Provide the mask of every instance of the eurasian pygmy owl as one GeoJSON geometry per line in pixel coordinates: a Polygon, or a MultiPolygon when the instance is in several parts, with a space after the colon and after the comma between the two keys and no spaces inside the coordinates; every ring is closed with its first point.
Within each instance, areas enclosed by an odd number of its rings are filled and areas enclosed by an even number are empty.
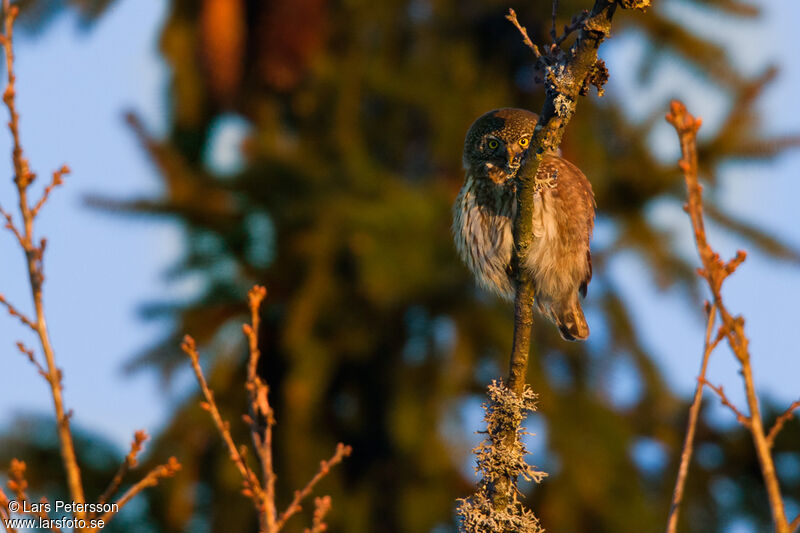
{"type": "MultiPolygon", "coordinates": [[[[479,284],[509,300],[514,298],[514,275],[512,271],[513,225],[517,209],[515,177],[529,146],[538,118],[537,114],[521,109],[505,108],[488,112],[477,119],[467,132],[464,148],[463,161],[466,177],[454,207],[453,231],[457,250],[476,278],[479,284]]],[[[555,154],[545,154],[538,169],[533,211],[533,239],[526,257],[519,257],[520,269],[533,280],[536,308],[557,325],[562,337],[567,340],[585,340],[590,332],[580,304],[579,294],[584,297],[592,274],[590,242],[594,221],[594,198],[590,182],[577,167],[555,154]]]]}

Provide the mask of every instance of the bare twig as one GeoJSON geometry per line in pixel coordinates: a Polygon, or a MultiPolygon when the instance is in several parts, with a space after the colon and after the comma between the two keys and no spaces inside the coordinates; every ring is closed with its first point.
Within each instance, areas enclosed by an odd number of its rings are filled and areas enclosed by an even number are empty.
{"type": "Polygon", "coordinates": [[[799,527],[800,529],[800,514],[798,514],[791,522],[789,525],[789,529],[790,533],[794,533],[799,527]]]}
{"type": "Polygon", "coordinates": [[[301,509],[300,505],[301,501],[310,495],[314,487],[321,479],[327,475],[332,467],[339,463],[352,452],[352,447],[339,443],[334,454],[329,460],[320,462],[320,467],[318,471],[302,490],[295,491],[294,498],[287,508],[280,516],[277,522],[278,531],[284,525],[287,520],[301,509]]]}
{"type": "Polygon", "coordinates": [[[668,520],[667,533],[675,533],[679,515],[680,506],[683,496],[684,489],[693,450],[694,437],[703,394],[703,385],[710,356],[720,339],[720,335],[712,343],[711,336],[716,318],[716,307],[712,305],[708,308],[704,350],[700,370],[692,404],[689,411],[686,434],[684,442],[678,476],[673,494],[672,503],[668,520]]]}
{"type": "Polygon", "coordinates": [[[537,59],[541,57],[541,53],[538,48],[531,40],[528,35],[526,28],[519,23],[516,13],[513,9],[509,9],[509,13],[506,15],[506,19],[510,21],[518,30],[522,36],[524,44],[525,44],[530,48],[534,55],[537,59]]]}
{"type": "Polygon", "coordinates": [[[588,16],[589,14],[588,10],[584,10],[578,15],[574,16],[570,24],[564,26],[562,35],[555,38],[554,43],[556,46],[560,46],[567,38],[571,34],[580,28],[588,16]]]}
{"type": "Polygon", "coordinates": [[[22,313],[5,298],[4,295],[0,294],[0,305],[5,306],[9,314],[13,317],[17,318],[23,324],[31,329],[35,332],[37,331],[37,325],[30,319],[24,314],[22,313]]]}
{"type": "Polygon", "coordinates": [[[732,411],[738,422],[746,428],[750,429],[752,425],[752,422],[750,418],[742,413],[729,399],[726,395],[722,386],[716,386],[704,379],[698,381],[702,384],[708,387],[715,392],[720,399],[721,403],[732,411]]]}
{"type": "Polygon", "coordinates": [[[691,220],[696,244],[703,267],[698,272],[706,281],[712,295],[713,304],[717,309],[721,319],[725,337],[740,365],[750,416],[746,417],[728,401],[721,388],[710,386],[751,433],[766,489],[776,533],[788,533],[790,529],[770,449],[770,442],[765,434],[753,378],[748,339],[744,331],[744,319],[730,314],[722,299],[721,288],[725,279],[732,274],[745,259],[746,255],[742,250],[730,261],[723,261],[707,242],[703,220],[702,187],[699,182],[696,140],[697,132],[701,125],[701,120],[692,116],[681,102],[673,101],[666,119],[675,127],[680,141],[682,156],[679,165],[686,182],[688,198],[685,208],[691,220]]]}
{"type": "MultiPolygon", "coordinates": [[[[46,189],[42,200],[32,209],[28,200],[28,188],[35,178],[24,155],[19,132],[19,116],[16,106],[16,99],[13,42],[13,26],[19,11],[17,6],[11,6],[9,0],[3,0],[4,30],[0,44],[4,48],[7,70],[7,84],[2,98],[8,110],[10,119],[8,124],[13,143],[12,159],[20,213],[23,225],[21,231],[14,225],[9,214],[3,211],[8,226],[13,231],[25,253],[28,269],[29,282],[35,310],[35,321],[13,311],[13,307],[3,298],[2,303],[37,334],[45,357],[48,378],[56,416],[57,429],[63,465],[65,470],[70,497],[78,505],[86,502],[69,423],[69,417],[65,410],[62,396],[61,371],[57,368],[45,318],[42,291],[44,276],[42,263],[45,241],[41,240],[38,246],[34,244],[34,216],[50,195],[46,189]]],[[[74,514],[78,518],[85,518],[84,511],[79,511],[74,514]]],[[[54,179],[60,179],[62,172],[58,171],[54,179]]]]}
{"type": "Polygon", "coordinates": [[[769,431],[766,438],[768,444],[770,448],[774,445],[774,441],[778,434],[786,423],[794,417],[794,411],[800,408],[800,400],[797,400],[790,405],[782,414],[777,417],[775,422],[769,431]]]}
{"type": "Polygon", "coordinates": [[[22,342],[17,342],[16,345],[19,351],[28,358],[29,361],[33,364],[37,371],[45,380],[49,381],[49,376],[47,372],[39,362],[36,358],[34,353],[32,349],[27,348],[22,342]]]}
{"type": "Polygon", "coordinates": [[[552,24],[550,33],[553,43],[555,43],[557,39],[556,22],[557,13],[558,5],[558,0],[552,0],[552,24]]]}
{"type": "MultiPolygon", "coordinates": [[[[32,509],[29,513],[33,516],[44,519],[49,518],[43,506],[32,506],[29,498],[26,492],[28,485],[25,475],[27,467],[25,462],[16,459],[12,459],[10,464],[8,486],[10,490],[14,493],[16,500],[23,509],[32,509]]],[[[51,530],[60,533],[60,529],[52,525],[51,530]]]]}
{"type": "Polygon", "coordinates": [[[215,402],[213,391],[209,388],[199,363],[199,357],[194,339],[187,334],[181,346],[182,350],[190,357],[191,363],[205,400],[201,405],[211,416],[228,449],[231,459],[241,474],[247,494],[253,500],[256,505],[260,507],[262,499],[262,490],[257,477],[248,466],[242,454],[231,436],[229,423],[223,419],[215,402]]]}
{"type": "Polygon", "coordinates": [[[315,498],[315,508],[313,516],[312,527],[304,529],[304,533],[322,533],[327,530],[327,525],[325,524],[324,519],[331,507],[331,497],[329,496],[315,498]]]}
{"type": "MultiPolygon", "coordinates": [[[[245,487],[242,492],[252,500],[259,517],[260,533],[278,533],[289,519],[301,509],[300,502],[310,495],[315,485],[329,473],[330,469],[352,453],[350,447],[339,442],[335,453],[329,460],[321,462],[319,471],[303,489],[295,492],[294,498],[285,511],[279,515],[277,511],[275,485],[276,475],[274,470],[272,444],[272,430],[275,423],[274,414],[268,398],[269,388],[257,373],[261,353],[259,346],[260,309],[267,292],[263,286],[255,286],[247,293],[251,322],[242,327],[248,342],[247,380],[245,385],[248,395],[248,414],[242,416],[249,425],[254,448],[261,465],[261,482],[244,460],[245,446],[237,448],[231,436],[228,423],[221,418],[213,395],[202,373],[194,340],[188,335],[184,338],[183,349],[190,357],[199,384],[205,398],[202,407],[210,412],[216,426],[227,446],[232,460],[242,475],[245,487]]],[[[318,500],[311,532],[316,533],[326,530],[322,519],[330,507],[330,497],[318,500]]]]}
{"type": "Polygon", "coordinates": [[[258,345],[258,338],[260,323],[260,310],[261,304],[266,296],[266,288],[262,286],[255,286],[248,292],[248,301],[252,323],[243,325],[243,331],[248,341],[249,358],[248,359],[246,388],[249,400],[249,412],[248,421],[250,425],[252,441],[262,467],[262,478],[264,486],[264,494],[262,505],[264,513],[260,513],[262,531],[276,531],[277,510],[275,503],[275,484],[276,476],[274,470],[272,452],[272,429],[275,423],[273,412],[268,400],[268,387],[260,378],[257,373],[258,363],[261,355],[258,345]],[[263,428],[261,423],[263,419],[263,428]]]}
{"type": "Polygon", "coordinates": [[[99,498],[97,504],[102,505],[109,501],[116,493],[129,470],[136,467],[138,463],[138,456],[142,451],[144,443],[149,437],[144,430],[135,431],[129,452],[124,459],[107,488],[99,498]]]}
{"type": "Polygon", "coordinates": [[[24,238],[21,234],[19,230],[14,223],[12,215],[6,211],[0,205],[0,214],[4,217],[6,221],[5,228],[12,232],[16,238],[19,244],[21,244],[24,248],[24,238]]]}
{"type": "MultiPolygon", "coordinates": [[[[116,506],[99,517],[99,520],[106,524],[128,503],[137,495],[145,489],[157,485],[161,479],[172,477],[180,470],[181,466],[175,457],[170,457],[167,463],[154,468],[143,478],[138,482],[132,486],[115,502],[116,506]]],[[[88,533],[93,533],[99,530],[99,528],[88,530],[88,533]]]]}
{"type": "MultiPolygon", "coordinates": [[[[17,190],[19,215],[21,219],[21,226],[16,225],[11,214],[0,208],[0,212],[6,221],[6,226],[15,236],[25,256],[34,312],[32,319],[22,313],[0,294],[0,302],[9,312],[37,335],[44,357],[44,365],[36,358],[33,350],[18,342],[17,347],[30,361],[49,384],[54,407],[62,463],[66,473],[68,492],[71,502],[75,504],[73,516],[83,521],[87,516],[85,495],[69,422],[71,414],[65,410],[63,397],[62,372],[57,366],[44,312],[43,294],[44,274],[43,259],[46,243],[45,238],[36,242],[34,224],[36,217],[48,201],[53,190],[63,183],[63,177],[70,171],[66,165],[53,172],[51,182],[44,187],[40,198],[32,206],[29,200],[30,187],[37,176],[31,171],[20,140],[20,118],[16,105],[16,78],[14,66],[13,33],[14,23],[19,11],[16,5],[12,6],[9,0],[2,0],[3,20],[3,31],[0,38],[6,61],[7,83],[2,97],[10,117],[8,125],[12,140],[13,180],[17,190]]],[[[117,504],[119,509],[144,488],[156,484],[160,478],[173,475],[180,466],[172,457],[168,464],[156,468],[135,484],[117,504]]],[[[137,432],[130,452],[105,493],[100,497],[100,503],[106,503],[119,487],[126,472],[134,465],[142,444],[147,437],[144,432],[137,432]]],[[[11,466],[9,487],[13,489],[18,499],[25,497],[24,490],[27,484],[24,479],[25,463],[15,460],[11,466]]],[[[107,513],[104,517],[106,522],[115,513],[107,513]]],[[[47,514],[42,511],[41,518],[47,518],[47,514]]]]}
{"type": "Polygon", "coordinates": [[[8,521],[11,517],[11,512],[9,508],[9,500],[4,492],[0,486],[0,520],[2,520],[7,533],[17,533],[16,528],[11,527],[8,521]]]}
{"type": "Polygon", "coordinates": [[[53,189],[63,184],[63,177],[70,172],[69,166],[63,165],[60,169],[53,172],[51,183],[45,188],[41,197],[32,209],[31,213],[33,217],[36,217],[49,198],[50,195],[53,189]]]}

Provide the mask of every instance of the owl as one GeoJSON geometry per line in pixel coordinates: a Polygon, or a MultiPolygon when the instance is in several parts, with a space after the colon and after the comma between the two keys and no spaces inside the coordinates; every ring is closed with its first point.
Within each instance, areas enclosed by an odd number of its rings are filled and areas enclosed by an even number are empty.
{"type": "MultiPolygon", "coordinates": [[[[457,251],[480,285],[508,300],[514,299],[515,276],[512,270],[513,226],[517,208],[515,177],[527,152],[539,115],[522,109],[504,108],[486,113],[477,119],[467,131],[462,159],[466,178],[454,205],[453,232],[457,251]]],[[[594,223],[595,203],[591,185],[583,173],[574,165],[555,154],[544,154],[538,170],[533,202],[533,238],[526,256],[518,259],[523,274],[533,281],[536,308],[555,324],[564,340],[585,340],[590,332],[578,297],[585,297],[592,274],[590,243],[594,223]]]]}

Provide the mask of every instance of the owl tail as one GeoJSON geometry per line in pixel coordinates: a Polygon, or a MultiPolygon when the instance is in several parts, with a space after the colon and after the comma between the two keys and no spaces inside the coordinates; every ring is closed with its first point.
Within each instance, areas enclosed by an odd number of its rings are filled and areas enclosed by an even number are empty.
{"type": "Polygon", "coordinates": [[[589,335],[589,328],[576,292],[570,300],[557,304],[551,305],[550,312],[552,318],[558,328],[563,339],[569,341],[586,340],[589,335]]]}

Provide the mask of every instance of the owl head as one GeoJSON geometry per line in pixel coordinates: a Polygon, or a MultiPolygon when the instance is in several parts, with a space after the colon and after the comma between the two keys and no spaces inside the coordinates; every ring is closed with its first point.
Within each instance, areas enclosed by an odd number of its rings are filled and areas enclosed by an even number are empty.
{"type": "Polygon", "coordinates": [[[466,135],[463,157],[464,169],[477,178],[487,178],[499,185],[504,184],[514,177],[530,144],[532,135],[538,120],[538,115],[524,109],[508,108],[501,108],[486,113],[478,118],[469,129],[466,135]]]}

